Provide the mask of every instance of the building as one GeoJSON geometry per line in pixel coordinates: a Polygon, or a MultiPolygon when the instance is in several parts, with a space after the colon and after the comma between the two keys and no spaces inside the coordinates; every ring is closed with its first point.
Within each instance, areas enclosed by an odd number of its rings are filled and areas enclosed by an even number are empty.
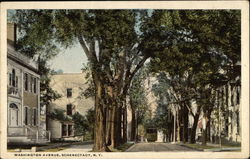
{"type": "MultiPolygon", "coordinates": [[[[214,100],[214,103],[210,118],[205,118],[202,111],[201,111],[196,131],[196,141],[201,142],[202,140],[202,134],[205,129],[207,124],[209,124],[206,130],[207,137],[207,141],[218,144],[221,143],[233,143],[237,144],[241,142],[241,119],[240,115],[241,109],[241,91],[240,78],[238,77],[234,80],[230,81],[225,84],[218,87],[217,89],[212,91],[212,95],[214,100]]],[[[193,124],[193,118],[190,114],[189,119],[189,128],[191,128],[193,124]]],[[[196,104],[192,103],[193,112],[196,112],[196,104]]]]}
{"type": "MultiPolygon", "coordinates": [[[[151,141],[159,142],[163,142],[165,139],[165,137],[162,130],[160,130],[153,126],[148,128],[145,127],[145,126],[138,124],[136,119],[137,117],[137,113],[135,109],[134,115],[129,101],[131,99],[127,98],[127,106],[128,104],[127,111],[127,137],[128,141],[136,140],[140,140],[142,142],[153,142],[151,141]],[[136,137],[132,137],[133,129],[132,131],[134,125],[136,127],[134,131],[135,131],[136,137]],[[132,116],[134,116],[135,120],[135,122],[133,126],[132,116]]],[[[157,108],[157,98],[152,91],[152,86],[157,82],[156,78],[152,77],[148,77],[150,78],[145,79],[144,83],[144,87],[146,96],[146,101],[148,106],[148,110],[147,114],[150,119],[152,119],[155,117],[157,108]]]]}
{"type": "Polygon", "coordinates": [[[7,71],[8,81],[7,85],[8,101],[7,99],[8,105],[7,134],[8,144],[20,143],[24,144],[35,143],[41,143],[48,142],[50,136],[49,132],[41,128],[40,121],[40,84],[39,86],[40,76],[38,70],[38,64],[32,59],[20,53],[15,50],[16,26],[12,24],[8,24],[7,37],[8,44],[7,47],[7,71]]]}
{"type": "Polygon", "coordinates": [[[47,125],[49,130],[51,131],[51,140],[78,140],[79,137],[75,135],[74,130],[74,123],[72,120],[72,116],[77,112],[82,115],[85,116],[88,110],[94,108],[94,101],[91,97],[86,99],[81,93],[89,86],[86,84],[85,73],[66,73],[62,74],[57,74],[52,76],[50,85],[52,89],[61,95],[62,97],[52,102],[48,109],[49,116],[47,125]],[[62,114],[60,115],[57,114],[62,114]]]}
{"type": "Polygon", "coordinates": [[[219,113],[216,113],[216,109],[212,114],[211,127],[211,131],[210,140],[214,142],[218,142],[218,137],[220,136],[222,140],[222,142],[241,142],[241,116],[240,118],[241,110],[241,90],[240,79],[236,77],[236,80],[228,82],[228,83],[218,88],[216,92],[216,96],[217,112],[219,113]]]}

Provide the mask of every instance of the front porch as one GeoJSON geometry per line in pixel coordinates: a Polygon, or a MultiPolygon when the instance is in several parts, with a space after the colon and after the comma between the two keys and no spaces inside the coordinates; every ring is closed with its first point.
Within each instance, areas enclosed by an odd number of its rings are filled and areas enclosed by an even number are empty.
{"type": "Polygon", "coordinates": [[[14,127],[8,127],[7,132],[8,135],[7,140],[8,145],[22,144],[42,144],[50,142],[50,136],[51,136],[50,132],[41,128],[36,126],[37,127],[23,126],[18,126],[14,127]]]}

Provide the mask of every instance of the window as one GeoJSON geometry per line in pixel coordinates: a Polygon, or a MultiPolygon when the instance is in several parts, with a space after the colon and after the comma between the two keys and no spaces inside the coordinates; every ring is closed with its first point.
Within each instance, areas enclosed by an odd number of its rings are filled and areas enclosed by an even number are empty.
{"type": "Polygon", "coordinates": [[[237,134],[240,135],[240,122],[239,119],[240,121],[239,116],[239,112],[236,112],[236,118],[237,130],[237,134]]]}
{"type": "Polygon", "coordinates": [[[18,106],[14,103],[12,103],[8,106],[13,109],[17,109],[18,111],[18,106]]]}
{"type": "Polygon", "coordinates": [[[229,121],[228,117],[226,117],[225,122],[225,135],[228,136],[229,128],[228,129],[229,121]]]}
{"type": "Polygon", "coordinates": [[[37,110],[35,109],[33,109],[33,125],[37,125],[37,110]]]}
{"type": "Polygon", "coordinates": [[[234,90],[232,85],[231,88],[231,106],[234,106],[234,90]]]}
{"type": "Polygon", "coordinates": [[[16,75],[16,82],[15,86],[18,87],[18,77],[16,75]]]}
{"type": "Polygon", "coordinates": [[[72,88],[68,88],[67,91],[67,95],[68,99],[70,97],[72,97],[72,88]]]}
{"type": "Polygon", "coordinates": [[[28,111],[28,125],[32,125],[33,123],[33,110],[29,108],[28,111]]]}
{"type": "Polygon", "coordinates": [[[62,125],[62,136],[67,136],[67,125],[63,124],[62,125]]]}
{"type": "Polygon", "coordinates": [[[228,85],[226,85],[226,105],[228,108],[228,98],[229,100],[228,95],[229,97],[228,85]]]}
{"type": "Polygon", "coordinates": [[[12,75],[13,74],[9,73],[9,86],[13,85],[12,84],[12,75]]]}
{"type": "Polygon", "coordinates": [[[33,87],[34,91],[32,92],[37,93],[37,79],[35,77],[33,81],[35,82],[34,83],[33,87]]]}
{"type": "Polygon", "coordinates": [[[68,104],[67,107],[67,115],[72,115],[72,104],[68,104]]]}
{"type": "Polygon", "coordinates": [[[34,77],[30,76],[30,83],[29,81],[30,87],[30,92],[32,92],[33,86],[33,78],[34,77]]]}
{"type": "Polygon", "coordinates": [[[15,69],[13,69],[12,72],[12,86],[15,87],[16,86],[16,82],[15,78],[16,76],[15,69]]]}
{"type": "Polygon", "coordinates": [[[73,136],[73,126],[72,125],[68,125],[68,136],[73,136]]]}
{"type": "Polygon", "coordinates": [[[24,116],[24,124],[27,125],[28,125],[28,107],[25,107],[24,110],[25,115],[24,116]]]}
{"type": "Polygon", "coordinates": [[[19,117],[19,108],[18,107],[15,103],[11,103],[9,106],[10,108],[9,112],[10,110],[10,114],[8,115],[10,115],[9,120],[10,118],[10,125],[14,126],[18,126],[19,120],[18,121],[19,117]]]}
{"type": "Polygon", "coordinates": [[[237,92],[236,97],[237,99],[236,100],[237,104],[240,104],[240,87],[237,87],[236,94],[237,92]]]}
{"type": "Polygon", "coordinates": [[[24,85],[25,91],[28,91],[28,75],[29,74],[25,73],[24,78],[24,85]]]}

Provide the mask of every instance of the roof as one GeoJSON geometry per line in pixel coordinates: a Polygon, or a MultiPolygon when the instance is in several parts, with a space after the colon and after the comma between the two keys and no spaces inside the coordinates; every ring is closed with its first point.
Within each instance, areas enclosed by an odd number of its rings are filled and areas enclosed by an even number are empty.
{"type": "Polygon", "coordinates": [[[8,44],[7,51],[7,57],[12,60],[16,62],[24,67],[28,68],[33,71],[36,72],[38,72],[38,66],[37,62],[27,56],[16,51],[12,45],[8,44]]]}

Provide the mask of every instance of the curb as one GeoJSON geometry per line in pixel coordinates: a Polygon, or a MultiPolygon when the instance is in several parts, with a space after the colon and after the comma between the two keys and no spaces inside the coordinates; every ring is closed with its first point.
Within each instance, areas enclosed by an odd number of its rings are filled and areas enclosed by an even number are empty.
{"type": "Polygon", "coordinates": [[[188,148],[198,151],[203,151],[203,149],[196,148],[192,147],[182,144],[178,144],[178,145],[188,148]]]}
{"type": "Polygon", "coordinates": [[[65,147],[73,144],[71,143],[62,143],[60,144],[50,145],[42,147],[38,147],[36,148],[36,152],[41,151],[45,151],[43,150],[50,149],[60,147],[65,147]]]}
{"type": "Polygon", "coordinates": [[[123,152],[128,152],[130,150],[134,147],[135,147],[135,143],[133,143],[128,149],[123,152]]]}
{"type": "Polygon", "coordinates": [[[72,142],[74,143],[68,142],[70,143],[56,143],[52,145],[50,145],[39,147],[34,148],[33,152],[34,151],[36,152],[39,151],[43,151],[47,149],[50,149],[60,147],[66,147],[70,145],[82,145],[80,144],[85,145],[93,143],[93,141],[85,141],[87,142],[82,142],[76,143],[72,142]]]}
{"type": "Polygon", "coordinates": [[[208,149],[204,149],[204,152],[215,152],[228,151],[236,151],[241,150],[241,147],[230,147],[226,148],[218,148],[208,149]]]}

